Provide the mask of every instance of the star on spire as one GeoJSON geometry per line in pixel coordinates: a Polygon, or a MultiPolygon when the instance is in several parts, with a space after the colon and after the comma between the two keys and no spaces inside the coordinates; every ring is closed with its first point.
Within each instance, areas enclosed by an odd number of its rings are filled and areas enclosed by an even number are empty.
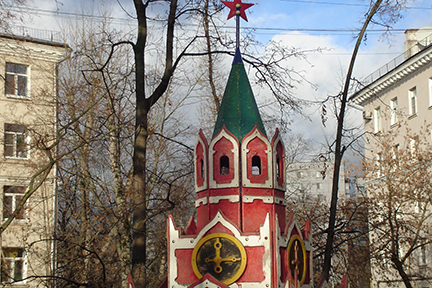
{"type": "Polygon", "coordinates": [[[229,19],[236,15],[238,15],[246,21],[248,21],[247,18],[245,11],[247,9],[254,5],[255,4],[246,3],[242,3],[241,0],[234,0],[233,2],[225,1],[221,1],[223,4],[230,8],[230,12],[227,19],[229,19]]]}

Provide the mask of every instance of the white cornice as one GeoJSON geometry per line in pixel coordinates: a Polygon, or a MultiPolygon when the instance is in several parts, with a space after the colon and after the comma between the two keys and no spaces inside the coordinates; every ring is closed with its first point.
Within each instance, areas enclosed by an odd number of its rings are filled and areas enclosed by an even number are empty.
{"type": "Polygon", "coordinates": [[[13,56],[18,57],[27,57],[30,59],[42,60],[43,61],[58,62],[62,60],[67,58],[70,52],[70,48],[62,47],[57,47],[36,43],[26,42],[15,40],[9,40],[1,39],[0,44],[0,54],[13,56]]]}
{"type": "Polygon", "coordinates": [[[367,100],[381,92],[390,87],[394,84],[406,78],[417,71],[425,66],[430,64],[432,60],[432,45],[426,49],[418,53],[398,66],[356,93],[352,97],[352,102],[359,105],[363,105],[367,100]]]}

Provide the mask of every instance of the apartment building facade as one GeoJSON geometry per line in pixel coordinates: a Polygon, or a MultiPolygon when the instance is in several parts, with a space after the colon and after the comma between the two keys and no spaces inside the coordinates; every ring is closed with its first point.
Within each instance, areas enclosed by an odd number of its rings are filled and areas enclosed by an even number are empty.
{"type": "MultiPolygon", "coordinates": [[[[382,146],[379,142],[384,135],[391,135],[392,149],[395,157],[400,149],[405,149],[414,155],[416,144],[415,136],[412,140],[410,134],[419,134],[426,139],[426,143],[432,143],[432,139],[430,134],[425,133],[424,126],[432,124],[432,27],[425,27],[418,30],[406,30],[405,52],[370,75],[366,80],[365,86],[352,95],[351,101],[362,107],[363,111],[365,138],[365,158],[376,162],[377,167],[382,164],[382,146]]],[[[432,287],[431,274],[429,268],[432,264],[432,244],[416,248],[404,265],[413,287],[425,288],[432,287]]],[[[375,259],[375,264],[372,260],[372,279],[373,287],[405,287],[399,274],[393,267],[391,261],[375,259]]],[[[375,182],[375,188],[377,178],[384,177],[378,173],[374,179],[369,179],[370,183],[375,182]]],[[[374,197],[375,189],[368,189],[369,197],[374,197]]],[[[415,206],[411,211],[404,211],[405,214],[419,212],[415,206]]],[[[399,254],[406,253],[404,245],[401,245],[399,254]]],[[[371,242],[373,242],[374,233],[371,233],[371,242]]],[[[420,235],[424,237],[432,237],[432,235],[420,235]]]]}
{"type": "MultiPolygon", "coordinates": [[[[310,162],[296,162],[290,163],[287,167],[287,183],[289,184],[286,192],[288,196],[301,202],[308,200],[312,200],[313,201],[318,200],[329,205],[331,200],[331,196],[333,177],[333,162],[317,161],[312,161],[310,162]]],[[[345,169],[342,163],[341,170],[341,174],[339,180],[339,195],[343,198],[349,198],[349,183],[345,178],[345,169]]]]}
{"type": "Polygon", "coordinates": [[[1,235],[1,282],[3,286],[24,287],[35,287],[43,281],[51,281],[46,276],[53,275],[55,256],[54,244],[52,240],[55,227],[56,202],[55,181],[56,165],[49,160],[52,155],[55,159],[55,148],[49,148],[56,140],[56,122],[57,116],[56,87],[58,63],[68,57],[69,49],[65,44],[32,38],[7,35],[0,35],[0,150],[0,191],[2,191],[1,216],[3,225],[14,214],[15,218],[1,235]],[[19,205],[22,199],[28,196],[32,194],[20,209],[19,205]]]}

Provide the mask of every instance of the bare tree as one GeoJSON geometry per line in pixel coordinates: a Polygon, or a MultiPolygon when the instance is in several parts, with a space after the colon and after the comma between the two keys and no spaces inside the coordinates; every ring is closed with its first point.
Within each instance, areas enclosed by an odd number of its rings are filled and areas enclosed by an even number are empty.
{"type": "MultiPolygon", "coordinates": [[[[113,54],[113,43],[121,36],[112,29],[107,17],[100,24],[90,23],[82,19],[66,26],[73,31],[68,33],[75,51],[70,60],[64,63],[60,85],[59,114],[61,127],[67,132],[60,143],[60,152],[66,151],[60,166],[60,209],[57,239],[58,245],[58,285],[65,286],[72,284],[95,287],[124,286],[131,271],[132,216],[135,208],[132,203],[132,156],[134,133],[134,68],[126,45],[117,45],[113,54]]],[[[146,184],[147,234],[153,236],[146,240],[148,254],[145,268],[150,275],[147,280],[148,285],[155,286],[162,275],[163,259],[160,255],[165,246],[160,230],[162,220],[165,224],[167,210],[176,215],[186,211],[192,189],[190,182],[191,166],[187,164],[191,160],[190,148],[175,139],[184,132],[185,128],[177,111],[187,97],[187,93],[181,98],[173,96],[168,86],[165,94],[153,105],[148,117],[149,134],[147,140],[148,149],[146,169],[147,177],[146,184]]]]}
{"type": "Polygon", "coordinates": [[[333,175],[332,196],[328,224],[326,245],[324,257],[323,269],[322,273],[326,279],[329,279],[331,268],[331,261],[333,253],[338,198],[340,167],[345,152],[353,143],[352,141],[343,146],[344,134],[345,134],[344,123],[347,106],[349,100],[348,95],[351,89],[352,75],[353,70],[358,51],[363,40],[367,29],[370,23],[382,25],[389,29],[391,24],[396,22],[401,16],[401,11],[408,1],[387,1],[377,0],[370,2],[370,7],[360,31],[357,36],[357,40],[352,53],[350,63],[345,78],[344,84],[341,92],[337,95],[338,109],[336,117],[337,121],[337,128],[335,140],[331,145],[330,149],[334,154],[334,164],[333,175]]]}
{"type": "Polygon", "coordinates": [[[403,130],[405,125],[403,123],[397,130],[376,135],[373,140],[376,144],[376,151],[372,152],[372,158],[366,160],[364,166],[366,172],[365,176],[369,183],[368,188],[371,201],[369,222],[371,231],[371,257],[376,268],[377,278],[383,281],[392,280],[399,278],[407,288],[414,287],[413,283],[427,278],[430,268],[426,265],[427,249],[432,243],[430,236],[432,228],[432,181],[430,177],[430,171],[432,167],[432,148],[428,139],[430,135],[430,125],[424,125],[418,134],[407,130],[401,134],[406,135],[400,143],[399,130],[403,130]]]}

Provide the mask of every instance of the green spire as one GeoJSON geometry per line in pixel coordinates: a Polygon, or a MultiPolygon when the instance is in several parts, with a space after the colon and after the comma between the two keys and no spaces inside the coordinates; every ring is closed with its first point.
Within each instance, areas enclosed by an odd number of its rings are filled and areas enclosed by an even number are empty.
{"type": "Polygon", "coordinates": [[[234,61],[231,70],[224,94],[218,114],[213,134],[213,138],[222,130],[223,125],[241,142],[244,136],[250,132],[251,132],[255,125],[265,136],[266,134],[264,127],[247,75],[242,61],[234,61]]]}

